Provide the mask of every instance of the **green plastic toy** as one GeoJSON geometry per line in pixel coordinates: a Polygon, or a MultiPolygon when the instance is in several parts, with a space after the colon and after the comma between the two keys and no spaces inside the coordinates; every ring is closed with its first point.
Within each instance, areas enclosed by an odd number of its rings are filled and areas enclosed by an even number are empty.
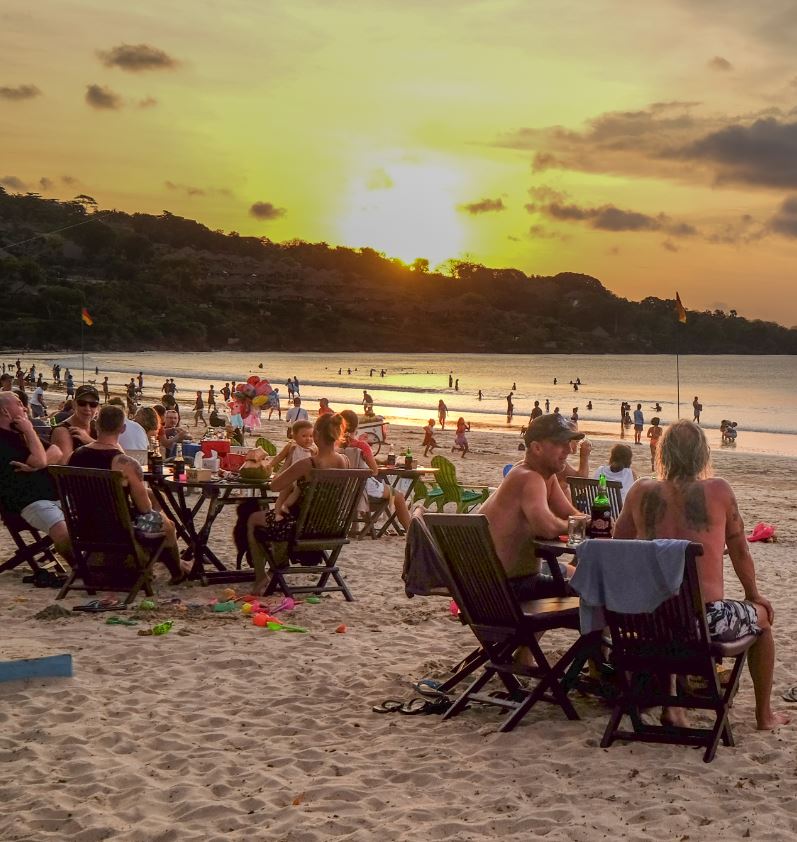
{"type": "Polygon", "coordinates": [[[266,624],[267,629],[275,631],[281,631],[299,633],[306,633],[309,631],[305,628],[296,626],[288,625],[273,621],[266,624]]]}

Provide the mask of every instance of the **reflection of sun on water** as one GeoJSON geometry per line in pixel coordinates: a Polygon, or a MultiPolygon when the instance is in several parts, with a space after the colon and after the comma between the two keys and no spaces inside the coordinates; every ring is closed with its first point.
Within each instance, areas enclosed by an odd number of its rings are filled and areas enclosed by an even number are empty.
{"type": "Polygon", "coordinates": [[[455,169],[437,164],[427,164],[401,161],[364,176],[352,183],[348,212],[340,222],[340,234],[342,242],[355,247],[367,246],[409,263],[418,257],[428,259],[433,266],[449,258],[458,256],[463,249],[464,232],[456,208],[456,198],[462,177],[455,169]]]}

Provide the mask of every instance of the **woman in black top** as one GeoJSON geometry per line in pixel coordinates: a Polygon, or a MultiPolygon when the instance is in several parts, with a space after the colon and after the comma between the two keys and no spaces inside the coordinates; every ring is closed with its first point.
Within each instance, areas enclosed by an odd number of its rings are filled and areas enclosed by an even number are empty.
{"type": "Polygon", "coordinates": [[[72,414],[64,421],[53,429],[51,443],[59,447],[62,453],[62,463],[67,464],[74,450],[95,440],[97,436],[95,418],[99,404],[99,394],[95,387],[90,385],[82,385],[76,390],[72,414]]]}

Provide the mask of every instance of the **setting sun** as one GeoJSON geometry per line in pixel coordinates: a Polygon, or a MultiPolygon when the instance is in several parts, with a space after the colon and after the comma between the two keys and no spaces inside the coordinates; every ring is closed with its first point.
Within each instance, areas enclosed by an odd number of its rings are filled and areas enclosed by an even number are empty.
{"type": "Polygon", "coordinates": [[[354,178],[339,229],[340,240],[350,246],[368,246],[409,263],[418,258],[427,258],[433,266],[460,254],[464,247],[464,230],[456,206],[463,179],[460,172],[447,163],[405,159],[389,164],[376,164],[354,178]]]}

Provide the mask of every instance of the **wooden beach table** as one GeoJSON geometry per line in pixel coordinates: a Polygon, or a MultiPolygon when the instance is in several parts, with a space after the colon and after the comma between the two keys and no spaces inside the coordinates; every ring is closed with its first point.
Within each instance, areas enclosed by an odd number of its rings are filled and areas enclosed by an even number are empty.
{"type": "Polygon", "coordinates": [[[221,479],[177,481],[171,476],[156,477],[148,473],[144,476],[148,480],[156,498],[168,517],[174,521],[178,535],[186,543],[185,559],[194,559],[194,565],[190,575],[194,578],[200,578],[204,585],[223,578],[231,569],[209,548],[208,543],[213,524],[225,505],[239,503],[241,498],[232,492],[243,489],[253,490],[263,498],[269,497],[270,480],[250,481],[221,479]],[[199,492],[197,501],[189,500],[189,492],[199,492]],[[206,571],[206,564],[210,564],[216,570],[206,571]],[[204,520],[199,521],[204,506],[204,520]]]}
{"type": "MultiPolygon", "coordinates": [[[[439,469],[431,467],[417,467],[410,469],[397,465],[387,465],[379,467],[378,479],[383,479],[395,492],[401,479],[408,479],[413,481],[427,477],[433,477],[439,469]]],[[[400,537],[406,533],[397,519],[397,514],[394,507],[392,513],[388,508],[386,522],[374,533],[374,538],[382,537],[391,526],[400,537]]]]}

